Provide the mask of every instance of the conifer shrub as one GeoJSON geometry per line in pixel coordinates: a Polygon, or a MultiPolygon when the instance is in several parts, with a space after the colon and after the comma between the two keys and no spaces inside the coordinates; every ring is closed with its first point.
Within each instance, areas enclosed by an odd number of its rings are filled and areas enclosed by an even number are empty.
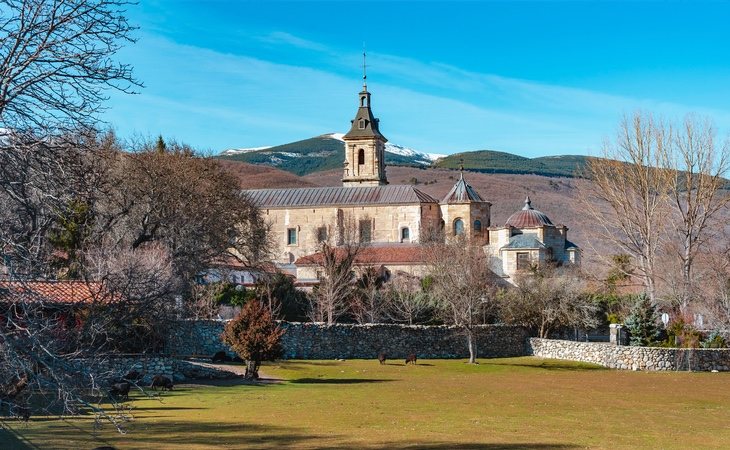
{"type": "Polygon", "coordinates": [[[659,324],[660,320],[659,314],[656,307],[646,295],[640,295],[637,299],[630,313],[625,322],[625,325],[630,334],[629,342],[631,346],[651,346],[656,344],[660,337],[661,331],[659,324]]]}

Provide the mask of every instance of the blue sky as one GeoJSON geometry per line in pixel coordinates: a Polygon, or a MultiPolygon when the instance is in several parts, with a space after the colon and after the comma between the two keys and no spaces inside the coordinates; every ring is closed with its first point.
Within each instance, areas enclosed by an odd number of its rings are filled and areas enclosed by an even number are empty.
{"type": "Polygon", "coordinates": [[[323,2],[143,0],[129,9],[129,17],[138,27],[138,42],[123,49],[118,58],[135,66],[135,74],[146,86],[135,96],[112,93],[105,119],[125,138],[165,136],[214,153],[227,149],[281,144],[329,132],[345,132],[356,109],[360,87],[363,42],[368,52],[368,83],[374,112],[381,120],[381,129],[391,142],[434,154],[483,149],[503,150],[526,156],[597,153],[604,139],[612,137],[621,116],[641,109],[672,119],[690,112],[710,116],[723,136],[730,128],[730,4],[722,2],[443,2],[327,1],[323,2]]]}

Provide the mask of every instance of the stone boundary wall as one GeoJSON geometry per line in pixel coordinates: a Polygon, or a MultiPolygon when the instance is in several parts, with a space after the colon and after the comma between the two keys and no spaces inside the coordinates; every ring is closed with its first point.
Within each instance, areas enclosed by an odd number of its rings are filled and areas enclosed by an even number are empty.
{"type": "MultiPolygon", "coordinates": [[[[319,323],[281,322],[281,326],[286,329],[282,342],[285,359],[329,359],[376,358],[379,352],[385,352],[389,358],[403,358],[411,353],[416,353],[419,358],[461,358],[468,357],[466,338],[460,329],[452,326],[413,326],[393,324],[336,324],[329,326],[319,323]]],[[[225,325],[225,321],[185,321],[171,341],[168,352],[172,354],[210,356],[221,350],[232,351],[220,341],[220,335],[225,325]]],[[[525,355],[525,342],[529,335],[527,330],[521,327],[501,325],[482,325],[475,329],[478,357],[504,357],[525,355]]]]}
{"type": "Polygon", "coordinates": [[[191,379],[222,379],[235,377],[236,374],[208,364],[184,360],[169,356],[155,355],[121,355],[107,358],[96,366],[102,379],[119,379],[131,371],[134,370],[144,375],[141,381],[142,385],[148,385],[154,376],[159,374],[167,377],[176,382],[191,379]]]}
{"type": "Polygon", "coordinates": [[[610,368],[632,370],[663,371],[730,371],[730,349],[690,349],[618,346],[606,343],[594,343],[547,339],[535,338],[529,338],[527,346],[527,353],[537,357],[577,361],[597,364],[610,368]]]}
{"type": "MultiPolygon", "coordinates": [[[[284,326],[287,330],[282,339],[285,358],[297,359],[376,358],[380,352],[384,352],[390,358],[405,358],[409,353],[414,353],[420,358],[468,358],[467,338],[459,328],[451,326],[411,326],[392,324],[372,324],[368,325],[340,324],[329,326],[311,323],[291,323],[284,326]]],[[[494,325],[484,325],[476,328],[475,332],[478,357],[498,357],[521,356],[525,353],[524,343],[528,336],[528,331],[521,327],[494,325]]]]}

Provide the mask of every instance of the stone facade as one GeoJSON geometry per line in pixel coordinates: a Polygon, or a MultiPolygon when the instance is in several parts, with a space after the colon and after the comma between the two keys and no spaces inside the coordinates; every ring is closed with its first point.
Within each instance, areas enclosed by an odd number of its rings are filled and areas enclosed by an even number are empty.
{"type": "Polygon", "coordinates": [[[336,236],[344,231],[338,229],[337,223],[347,222],[342,226],[360,227],[362,221],[369,221],[371,241],[379,243],[419,243],[422,236],[440,228],[440,212],[438,203],[408,204],[357,207],[337,206],[271,208],[261,210],[264,218],[271,226],[271,235],[274,246],[273,252],[277,262],[285,264],[292,263],[302,257],[315,253],[319,250],[322,238],[336,241],[336,236]],[[292,229],[296,235],[295,242],[291,243],[289,237],[292,229]],[[404,228],[408,228],[408,239],[402,238],[404,228]]]}
{"type": "Polygon", "coordinates": [[[730,349],[686,349],[643,347],[619,346],[606,343],[592,343],[534,338],[529,338],[527,349],[528,353],[537,357],[577,361],[592,363],[615,369],[657,371],[730,371],[730,349]]]}
{"type": "Polygon", "coordinates": [[[561,264],[569,264],[580,265],[580,249],[567,239],[568,228],[563,225],[554,225],[546,215],[532,207],[528,196],[522,210],[516,212],[509,218],[504,226],[491,228],[489,232],[488,245],[485,246],[485,250],[490,259],[491,270],[514,284],[514,277],[519,273],[529,270],[531,266],[539,266],[548,262],[555,262],[561,264]]]}
{"type": "MultiPolygon", "coordinates": [[[[391,358],[403,358],[410,353],[416,353],[419,358],[461,358],[468,357],[466,338],[458,328],[451,326],[412,326],[392,324],[373,324],[369,325],[339,324],[328,326],[316,323],[293,323],[281,322],[286,331],[282,339],[285,359],[297,359],[376,358],[379,352],[384,352],[391,358]]],[[[233,354],[220,340],[225,321],[191,321],[184,323],[174,347],[167,349],[172,353],[182,355],[212,355],[221,350],[226,350],[233,354]]],[[[525,354],[524,342],[528,337],[528,331],[521,327],[497,325],[484,325],[476,329],[478,357],[501,357],[520,356],[525,354]]]]}

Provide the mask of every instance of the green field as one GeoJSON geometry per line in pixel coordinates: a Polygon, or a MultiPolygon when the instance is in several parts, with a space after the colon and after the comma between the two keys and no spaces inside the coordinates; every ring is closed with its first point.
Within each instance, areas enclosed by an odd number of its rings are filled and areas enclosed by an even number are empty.
{"type": "Polygon", "coordinates": [[[0,432],[0,448],[90,449],[98,445],[112,445],[119,449],[316,448],[534,449],[563,448],[730,448],[730,373],[654,373],[610,371],[587,365],[526,357],[484,360],[478,366],[452,360],[424,360],[417,366],[405,366],[400,360],[381,367],[377,361],[292,361],[263,366],[263,374],[277,381],[252,386],[230,381],[221,385],[180,385],[176,391],[164,394],[161,401],[134,396],[130,402],[135,418],[127,435],[118,435],[108,426],[95,433],[90,419],[33,418],[27,426],[14,421],[4,424],[10,429],[0,432]]]}

